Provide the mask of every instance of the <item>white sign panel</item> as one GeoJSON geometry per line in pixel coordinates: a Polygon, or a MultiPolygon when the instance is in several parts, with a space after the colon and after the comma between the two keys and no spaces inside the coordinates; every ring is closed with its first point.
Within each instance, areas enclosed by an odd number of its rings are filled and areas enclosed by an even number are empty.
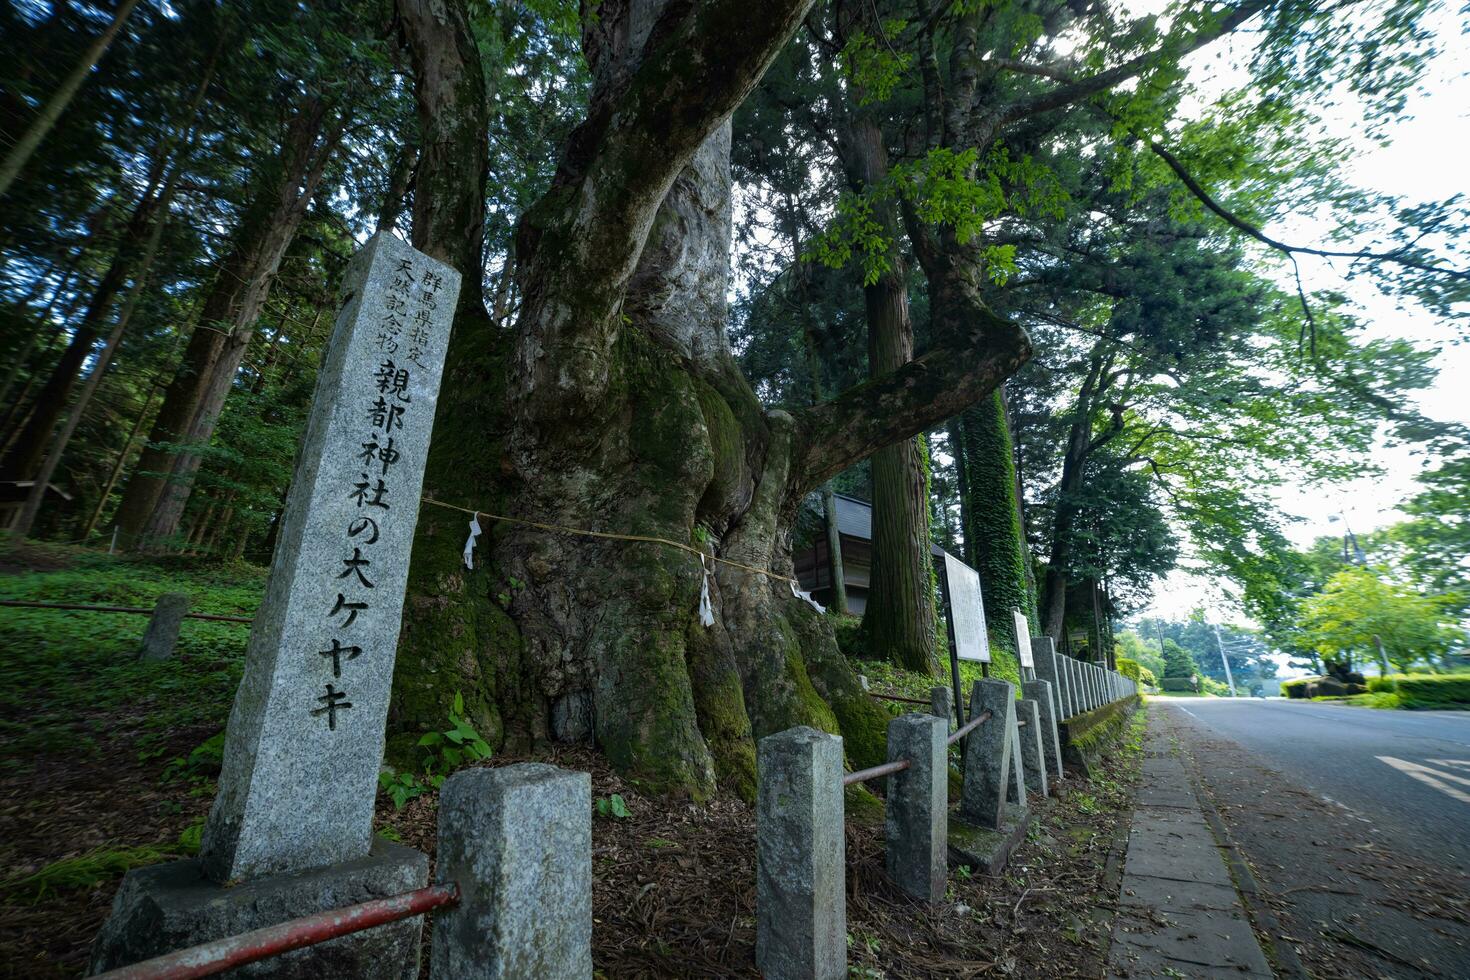
{"type": "Polygon", "coordinates": [[[945,571],[950,603],[949,613],[952,623],[958,659],[987,663],[991,661],[981,594],[981,585],[978,572],[946,553],[945,558],[945,571]]]}
{"type": "Polygon", "coordinates": [[[1017,649],[1021,666],[1025,668],[1034,668],[1034,662],[1030,642],[1029,623],[1025,615],[1021,613],[1019,609],[1013,607],[1012,612],[1013,617],[1017,649]]]}

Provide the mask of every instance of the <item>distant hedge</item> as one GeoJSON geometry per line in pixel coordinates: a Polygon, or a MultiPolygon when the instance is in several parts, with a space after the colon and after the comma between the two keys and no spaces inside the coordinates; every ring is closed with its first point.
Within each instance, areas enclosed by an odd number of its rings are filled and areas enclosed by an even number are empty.
{"type": "Polygon", "coordinates": [[[1368,679],[1368,689],[1373,692],[1398,692],[1404,707],[1421,709],[1470,707],[1470,674],[1427,675],[1394,675],[1387,677],[1377,677],[1368,679]]]}
{"type": "Polygon", "coordinates": [[[1165,677],[1159,682],[1163,691],[1182,691],[1195,692],[1197,689],[1193,679],[1186,677],[1165,677]]]}
{"type": "Polygon", "coordinates": [[[1118,672],[1124,676],[1133,680],[1142,686],[1157,686],[1157,680],[1153,672],[1133,659],[1122,657],[1118,657],[1116,661],[1118,672]]]}
{"type": "Polygon", "coordinates": [[[1281,691],[1287,698],[1302,699],[1307,697],[1308,686],[1319,678],[1310,677],[1284,681],[1281,685],[1281,691]]]}

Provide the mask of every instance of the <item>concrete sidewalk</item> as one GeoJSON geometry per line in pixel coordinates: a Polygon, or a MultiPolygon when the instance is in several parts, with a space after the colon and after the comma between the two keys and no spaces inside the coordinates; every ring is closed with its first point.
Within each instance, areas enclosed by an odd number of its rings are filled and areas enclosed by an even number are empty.
{"type": "Polygon", "coordinates": [[[1109,977],[1196,977],[1269,978],[1273,976],[1228,871],[1225,860],[1204,817],[1185,767],[1173,753],[1168,737],[1151,725],[1146,741],[1142,777],[1132,824],[1109,957],[1109,977]]]}

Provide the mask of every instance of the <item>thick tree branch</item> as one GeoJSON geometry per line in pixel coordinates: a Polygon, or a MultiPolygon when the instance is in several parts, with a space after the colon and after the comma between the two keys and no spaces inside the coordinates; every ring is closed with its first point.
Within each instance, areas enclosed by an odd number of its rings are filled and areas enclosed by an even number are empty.
{"type": "MultiPolygon", "coordinates": [[[[1269,0],[1250,0],[1227,13],[1215,24],[1183,39],[1167,41],[1160,48],[1137,56],[1114,67],[1085,78],[1069,80],[1055,88],[1019,101],[1004,108],[994,117],[993,129],[997,129],[1024,118],[1070,105],[1107,90],[1142,73],[1166,56],[1182,57],[1233,31],[1247,20],[1270,5],[1269,0]]],[[[1043,74],[1036,66],[1026,66],[1029,74],[1043,74]]],[[[1047,72],[1047,77],[1065,78],[1061,72],[1047,72]]],[[[1020,62],[1004,66],[1019,70],[1020,62]]]]}
{"type": "MultiPolygon", "coordinates": [[[[1210,211],[1241,232],[1289,256],[1300,254],[1331,258],[1363,259],[1392,262],[1410,268],[1460,279],[1470,280],[1470,271],[1439,266],[1413,259],[1403,254],[1407,248],[1390,252],[1380,252],[1369,250],[1335,250],[1288,244],[1270,236],[1221,205],[1189,172],[1178,158],[1161,144],[1150,140],[1150,149],[1165,162],[1190,192],[1210,211]]],[[[1298,274],[1298,287],[1300,292],[1300,278],[1298,274]]]]}
{"type": "Polygon", "coordinates": [[[597,70],[607,86],[595,91],[588,117],[573,133],[548,193],[524,215],[517,233],[518,276],[523,302],[519,324],[523,336],[517,354],[520,392],[535,394],[547,418],[576,416],[595,407],[610,376],[611,354],[622,324],[619,311],[658,209],[673,183],[705,141],[740,104],[800,24],[813,0],[712,0],[697,4],[668,0],[629,70],[597,70]]]}
{"type": "Polygon", "coordinates": [[[893,372],[853,388],[828,401],[796,414],[799,444],[791,478],[798,492],[808,491],[882,447],[905,439],[936,425],[981,400],[1031,356],[1031,343],[1022,327],[987,311],[971,317],[966,330],[945,338],[927,352],[893,372]]]}

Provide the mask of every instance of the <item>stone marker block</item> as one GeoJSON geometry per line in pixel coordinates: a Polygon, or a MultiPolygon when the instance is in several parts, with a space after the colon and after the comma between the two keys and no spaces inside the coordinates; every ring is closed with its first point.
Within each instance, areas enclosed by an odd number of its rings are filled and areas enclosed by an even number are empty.
{"type": "Polygon", "coordinates": [[[1027,766],[1022,750],[1022,744],[1018,722],[1020,717],[1018,711],[1013,714],[1010,729],[1010,736],[1012,743],[1012,777],[1007,788],[1007,803],[1014,807],[1024,809],[1028,806],[1026,791],[1027,778],[1026,774],[1027,766]]]}
{"type": "Polygon", "coordinates": [[[143,661],[161,661],[171,659],[174,655],[182,623],[189,609],[190,601],[188,595],[181,593],[167,593],[158,597],[140,646],[139,659],[143,661]]]}
{"type": "Polygon", "coordinates": [[[1066,717],[1078,716],[1082,711],[1082,678],[1078,673],[1078,661],[1065,655],[1061,658],[1067,678],[1067,712],[1066,717]]]}
{"type": "Polygon", "coordinates": [[[1022,694],[1036,701],[1040,717],[1040,731],[1044,759],[1046,767],[1053,776],[1058,779],[1063,776],[1061,743],[1059,734],[1057,713],[1053,687],[1045,679],[1022,684],[1022,694]]]}
{"type": "Polygon", "coordinates": [[[1038,702],[1032,699],[1023,699],[1018,702],[1018,716],[1027,723],[1019,732],[1026,787],[1032,792],[1044,797],[1049,796],[1047,769],[1043,747],[1043,732],[1038,702]]]}
{"type": "Polygon", "coordinates": [[[320,371],[264,597],[251,633],[243,674],[230,715],[218,792],[204,831],[199,860],[215,881],[230,882],[330,865],[364,856],[369,848],[387,710],[410,556],[444,356],[460,281],[459,274],[386,233],[368,241],[347,269],[344,301],[320,371]]]}
{"type": "Polygon", "coordinates": [[[1010,683],[1002,680],[988,679],[974,682],[970,708],[970,719],[987,710],[992,713],[991,719],[977,727],[966,739],[960,816],[964,821],[986,830],[1001,830],[1007,810],[1006,803],[1007,787],[1011,780],[1014,722],[1015,718],[1013,690],[1010,683]]]}
{"type": "Polygon", "coordinates": [[[439,799],[436,880],[460,884],[460,905],[435,913],[430,969],[431,980],[515,980],[541,977],[592,978],[591,775],[537,763],[523,763],[500,768],[473,768],[454,774],[443,785],[439,799]]]}
{"type": "Polygon", "coordinates": [[[953,691],[947,686],[933,686],[931,690],[931,715],[945,719],[951,731],[959,727],[955,724],[956,716],[953,703],[953,691]]]}
{"type": "MultiPolygon", "coordinates": [[[[110,916],[94,943],[89,973],[99,973],[209,941],[229,937],[305,915],[408,892],[428,884],[428,856],[406,847],[376,838],[370,854],[329,868],[257,879],[227,888],[207,878],[196,858],[128,871],[115,897],[110,916]]],[[[422,916],[376,927],[231,971],[231,977],[364,978],[368,980],[414,980],[418,977],[422,916]]]]}
{"type": "Polygon", "coordinates": [[[844,758],[842,739],[802,726],[760,739],[758,747],[757,853],[757,966],[766,980],[838,980],[847,976],[846,941],[844,804],[842,783],[844,758]]]}
{"type": "Polygon", "coordinates": [[[949,824],[949,862],[952,867],[962,866],[982,874],[997,875],[1003,871],[1013,851],[1025,840],[1029,819],[1029,811],[1017,811],[1007,814],[1001,829],[989,830],[975,827],[953,816],[949,824]]]}
{"type": "Polygon", "coordinates": [[[1059,716],[1065,712],[1063,681],[1059,673],[1054,643],[1050,637],[1041,636],[1031,638],[1032,657],[1035,668],[1035,679],[1046,682],[1050,685],[1053,711],[1059,716]]]}
{"type": "Polygon", "coordinates": [[[887,734],[888,761],[911,760],[909,769],[888,777],[885,813],[886,866],[889,876],[907,893],[929,902],[942,901],[947,883],[947,831],[948,809],[947,722],[930,714],[912,713],[890,721],[887,734]]]}

